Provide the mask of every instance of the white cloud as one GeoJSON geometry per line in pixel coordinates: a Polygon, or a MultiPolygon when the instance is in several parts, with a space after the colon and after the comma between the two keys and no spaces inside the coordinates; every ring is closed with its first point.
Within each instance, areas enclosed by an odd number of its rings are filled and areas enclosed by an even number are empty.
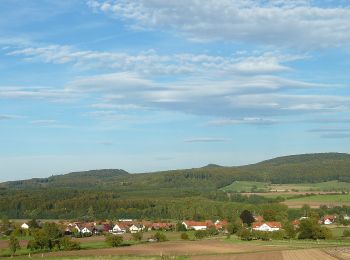
{"type": "Polygon", "coordinates": [[[214,55],[202,54],[181,53],[168,55],[159,55],[154,51],[150,51],[137,54],[131,54],[120,52],[110,52],[88,51],[77,50],[71,46],[61,45],[49,45],[42,47],[34,47],[18,48],[14,50],[5,50],[7,55],[23,57],[25,61],[50,63],[57,64],[72,64],[76,67],[84,69],[97,69],[124,72],[136,72],[140,74],[151,75],[183,75],[203,73],[213,73],[223,75],[248,73],[249,74],[274,73],[282,72],[292,70],[285,63],[307,58],[303,55],[294,55],[275,52],[256,53],[241,55],[237,53],[227,57],[214,55]]]}
{"type": "Polygon", "coordinates": [[[187,0],[170,1],[156,0],[123,0],[119,1],[89,0],[88,5],[94,10],[109,14],[114,18],[129,22],[134,29],[158,29],[177,32],[192,40],[207,41],[213,41],[218,40],[223,41],[246,42],[283,47],[314,48],[332,47],[350,43],[350,11],[349,4],[345,2],[342,6],[335,6],[331,7],[319,4],[315,1],[311,1],[241,0],[209,0],[205,1],[187,0]]]}
{"type": "Polygon", "coordinates": [[[248,125],[271,125],[280,122],[274,119],[261,118],[253,117],[245,117],[247,118],[237,119],[221,119],[213,120],[208,123],[210,125],[218,126],[233,125],[247,124],[248,125]]]}

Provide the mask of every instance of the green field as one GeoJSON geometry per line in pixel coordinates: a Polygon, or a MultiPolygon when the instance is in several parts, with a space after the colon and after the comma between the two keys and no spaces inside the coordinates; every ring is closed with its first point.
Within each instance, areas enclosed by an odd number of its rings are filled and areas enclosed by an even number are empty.
{"type": "Polygon", "coordinates": [[[270,185],[271,184],[262,182],[244,181],[236,181],[231,184],[221,189],[226,192],[265,192],[269,191],[269,187],[270,185]]]}
{"type": "Polygon", "coordinates": [[[320,192],[331,192],[350,191],[350,184],[346,182],[332,181],[316,183],[294,184],[272,184],[263,182],[243,181],[236,181],[231,184],[222,188],[223,191],[228,192],[267,192],[271,191],[280,192],[284,191],[315,192],[319,191],[320,192]]]}
{"type": "Polygon", "coordinates": [[[329,203],[327,202],[346,203],[350,203],[350,194],[336,194],[334,195],[326,194],[324,195],[315,195],[298,198],[287,199],[289,200],[287,201],[294,202],[322,202],[329,203]]]}

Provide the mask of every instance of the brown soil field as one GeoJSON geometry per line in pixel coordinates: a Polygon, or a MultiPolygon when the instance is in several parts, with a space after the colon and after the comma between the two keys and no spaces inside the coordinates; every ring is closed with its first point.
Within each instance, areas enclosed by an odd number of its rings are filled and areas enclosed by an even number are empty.
{"type": "MultiPolygon", "coordinates": [[[[276,251],[264,252],[248,253],[244,253],[232,255],[223,255],[201,256],[194,256],[189,259],[194,260],[251,260],[257,260],[255,259],[262,260],[335,260],[340,259],[333,257],[319,249],[307,249],[303,250],[294,250],[276,251]]],[[[342,259],[344,258],[339,258],[342,259]]]]}
{"type": "Polygon", "coordinates": [[[350,203],[346,203],[342,202],[341,203],[333,202],[328,202],[328,203],[323,201],[317,202],[318,201],[308,202],[303,202],[289,201],[280,202],[285,205],[286,205],[290,208],[301,208],[304,204],[308,204],[311,208],[319,208],[321,204],[322,205],[326,205],[330,207],[348,205],[349,207],[350,203]]]}
{"type": "Polygon", "coordinates": [[[154,243],[140,244],[132,246],[115,248],[110,248],[95,250],[65,251],[67,252],[55,252],[44,254],[47,256],[85,256],[130,255],[200,255],[240,253],[249,252],[270,251],[278,248],[283,250],[285,248],[247,244],[233,244],[221,241],[207,240],[203,240],[201,241],[172,241],[160,243],[154,243]]]}
{"type": "Polygon", "coordinates": [[[258,195],[262,196],[271,195],[282,195],[280,196],[287,195],[299,195],[312,194],[310,193],[317,195],[337,194],[343,194],[340,192],[331,192],[313,191],[300,191],[296,192],[292,191],[287,192],[281,191],[279,192],[273,192],[257,193],[253,193],[249,192],[245,193],[241,193],[244,195],[258,195]]]}
{"type": "Polygon", "coordinates": [[[327,253],[337,258],[338,259],[350,260],[350,247],[343,247],[339,248],[330,248],[325,250],[327,253]]]}
{"type": "Polygon", "coordinates": [[[333,257],[319,249],[306,249],[302,250],[287,250],[282,252],[283,259],[286,260],[306,260],[304,259],[311,260],[337,260],[337,258],[333,257]]]}

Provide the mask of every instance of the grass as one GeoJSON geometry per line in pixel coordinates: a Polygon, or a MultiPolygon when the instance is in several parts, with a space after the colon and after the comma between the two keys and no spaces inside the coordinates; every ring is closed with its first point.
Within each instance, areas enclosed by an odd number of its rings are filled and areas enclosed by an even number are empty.
{"type": "Polygon", "coordinates": [[[332,228],[331,230],[334,238],[343,238],[343,234],[344,230],[350,230],[350,227],[334,227],[336,228],[332,228]]]}
{"type": "Polygon", "coordinates": [[[297,198],[288,199],[288,201],[293,202],[323,202],[327,203],[327,202],[346,203],[350,203],[350,194],[335,194],[333,195],[329,194],[325,194],[323,195],[315,195],[297,198]]]}
{"type": "Polygon", "coordinates": [[[245,181],[236,181],[231,184],[227,186],[222,188],[223,191],[228,192],[253,192],[251,191],[258,192],[267,192],[269,189],[269,185],[270,184],[261,182],[245,181]]]}

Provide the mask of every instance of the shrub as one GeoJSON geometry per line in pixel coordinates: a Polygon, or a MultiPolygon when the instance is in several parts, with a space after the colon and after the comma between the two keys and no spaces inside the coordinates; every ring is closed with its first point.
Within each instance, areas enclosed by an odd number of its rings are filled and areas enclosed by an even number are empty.
{"type": "Polygon", "coordinates": [[[135,241],[141,241],[143,237],[143,233],[141,232],[136,232],[138,233],[133,233],[132,235],[132,239],[135,241]]]}
{"type": "Polygon", "coordinates": [[[249,229],[245,228],[241,228],[237,233],[237,237],[238,235],[241,239],[242,240],[248,240],[248,241],[253,239],[253,236],[249,229]]]}
{"type": "Polygon", "coordinates": [[[80,248],[80,243],[76,241],[74,241],[69,237],[63,237],[60,241],[60,246],[62,250],[79,250],[80,248]]]}
{"type": "Polygon", "coordinates": [[[108,234],[110,235],[107,235],[105,240],[107,244],[113,247],[117,247],[122,245],[123,241],[123,237],[118,235],[114,235],[108,234]]]}
{"type": "Polygon", "coordinates": [[[218,230],[214,227],[210,227],[208,230],[208,234],[211,236],[214,236],[219,234],[218,230]]]}
{"type": "Polygon", "coordinates": [[[350,237],[350,229],[347,229],[343,231],[343,236],[346,237],[350,237]]]}
{"type": "Polygon", "coordinates": [[[209,235],[208,231],[204,230],[197,230],[194,234],[194,236],[198,239],[202,239],[208,236],[209,235]]]}
{"type": "Polygon", "coordinates": [[[185,240],[189,240],[189,237],[187,233],[181,233],[181,239],[185,240]]]}
{"type": "Polygon", "coordinates": [[[167,237],[165,236],[166,235],[160,232],[158,232],[152,237],[155,239],[159,242],[162,242],[167,241],[167,237]]]}

